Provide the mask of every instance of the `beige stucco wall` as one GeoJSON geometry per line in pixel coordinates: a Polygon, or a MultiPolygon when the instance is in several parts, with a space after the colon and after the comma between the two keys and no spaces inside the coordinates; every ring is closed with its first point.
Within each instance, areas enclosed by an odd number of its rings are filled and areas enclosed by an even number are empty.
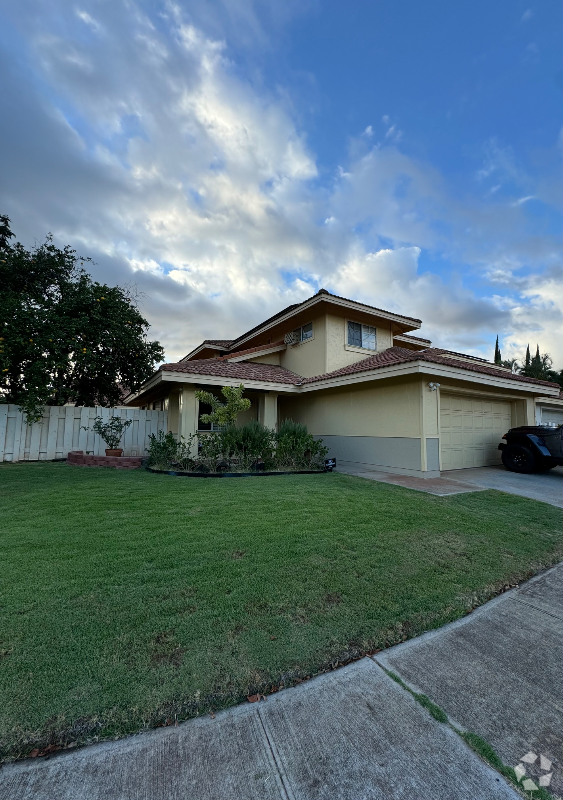
{"type": "Polygon", "coordinates": [[[421,394],[419,378],[352,385],[338,389],[307,393],[296,397],[279,396],[279,420],[289,418],[307,425],[310,432],[317,435],[405,437],[421,437],[421,394]]]}
{"type": "Polygon", "coordinates": [[[257,363],[262,363],[274,365],[280,365],[280,352],[276,352],[264,355],[249,356],[248,360],[257,363]]]}
{"type": "MultiPolygon", "coordinates": [[[[326,315],[326,339],[327,343],[326,356],[326,372],[330,372],[362,360],[374,354],[374,351],[366,350],[359,352],[347,349],[347,316],[326,315]]],[[[392,338],[390,328],[376,326],[376,340],[377,352],[380,352],[392,346],[392,338]]],[[[367,322],[359,318],[357,321],[373,325],[373,320],[367,322]]]]}
{"type": "Polygon", "coordinates": [[[313,339],[294,345],[289,345],[286,350],[280,353],[280,363],[283,367],[304,377],[311,377],[326,373],[326,317],[323,315],[310,320],[313,324],[313,339]]]}

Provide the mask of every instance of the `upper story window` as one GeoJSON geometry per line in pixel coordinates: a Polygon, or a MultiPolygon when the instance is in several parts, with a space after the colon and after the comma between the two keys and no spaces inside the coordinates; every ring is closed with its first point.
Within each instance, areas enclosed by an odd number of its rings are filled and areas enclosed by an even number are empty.
{"type": "Polygon", "coordinates": [[[347,342],[349,346],[359,347],[363,349],[376,350],[376,331],[375,327],[348,321],[348,327],[347,342]]]}
{"type": "Polygon", "coordinates": [[[313,323],[309,323],[298,328],[293,331],[295,343],[309,340],[313,338],[313,323]]]}

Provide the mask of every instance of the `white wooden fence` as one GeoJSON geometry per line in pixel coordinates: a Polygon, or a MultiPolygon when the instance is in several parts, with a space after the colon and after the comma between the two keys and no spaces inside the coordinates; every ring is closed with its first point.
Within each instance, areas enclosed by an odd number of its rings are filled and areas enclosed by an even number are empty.
{"type": "Polygon", "coordinates": [[[121,445],[124,456],[144,456],[149,443],[149,435],[160,430],[167,431],[167,412],[127,407],[108,408],[63,406],[45,407],[42,421],[30,425],[25,423],[25,416],[16,405],[0,404],[0,461],[32,461],[65,458],[70,450],[80,450],[103,456],[107,445],[92,430],[86,431],[82,427],[91,427],[96,416],[101,416],[106,422],[112,415],[132,420],[133,424],[126,429],[121,445]]]}

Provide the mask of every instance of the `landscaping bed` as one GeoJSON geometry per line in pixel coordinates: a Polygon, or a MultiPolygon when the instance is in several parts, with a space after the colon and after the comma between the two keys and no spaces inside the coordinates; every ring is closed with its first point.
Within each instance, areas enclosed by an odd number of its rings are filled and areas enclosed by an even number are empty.
{"type": "Polygon", "coordinates": [[[318,470],[300,470],[284,471],[280,470],[274,471],[261,471],[239,472],[187,472],[171,470],[159,470],[146,466],[145,469],[149,472],[160,474],[165,474],[178,477],[207,478],[226,478],[249,477],[267,477],[287,475],[322,474],[331,471],[326,469],[318,470]]]}
{"type": "Polygon", "coordinates": [[[109,738],[181,720],[244,701],[247,696],[268,693],[463,616],[478,605],[563,557],[563,511],[545,504],[493,491],[438,497],[342,474],[286,476],[283,481],[174,481],[140,470],[69,469],[64,463],[0,464],[1,501],[0,532],[0,752],[3,759],[109,738]]]}

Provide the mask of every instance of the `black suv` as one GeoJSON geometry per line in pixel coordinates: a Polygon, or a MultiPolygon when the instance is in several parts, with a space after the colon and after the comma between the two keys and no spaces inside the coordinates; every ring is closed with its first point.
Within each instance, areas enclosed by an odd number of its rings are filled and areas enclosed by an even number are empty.
{"type": "Polygon", "coordinates": [[[558,465],[563,465],[563,426],[556,427],[538,426],[523,426],[511,429],[502,437],[507,442],[499,444],[498,449],[502,451],[502,463],[508,470],[519,473],[528,473],[546,471],[558,465]]]}

